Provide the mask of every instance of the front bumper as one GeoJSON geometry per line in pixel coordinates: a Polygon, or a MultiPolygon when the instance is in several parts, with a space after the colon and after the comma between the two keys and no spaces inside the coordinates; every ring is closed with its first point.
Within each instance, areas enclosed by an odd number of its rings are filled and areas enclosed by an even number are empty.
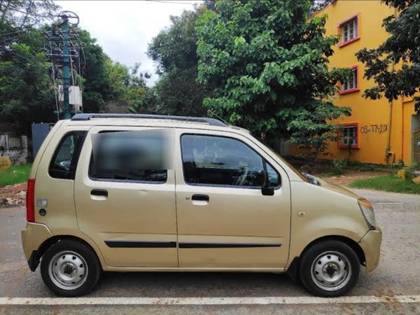
{"type": "Polygon", "coordinates": [[[369,272],[373,271],[377,267],[379,263],[380,255],[380,249],[382,238],[382,232],[380,228],[376,228],[375,230],[369,230],[365,235],[360,241],[359,244],[363,250],[365,255],[366,263],[366,270],[369,272]]]}
{"type": "Polygon", "coordinates": [[[52,236],[52,234],[46,225],[34,223],[27,223],[25,230],[21,230],[21,237],[23,250],[30,268],[33,272],[35,270],[39,262],[39,250],[42,244],[52,236]]]}

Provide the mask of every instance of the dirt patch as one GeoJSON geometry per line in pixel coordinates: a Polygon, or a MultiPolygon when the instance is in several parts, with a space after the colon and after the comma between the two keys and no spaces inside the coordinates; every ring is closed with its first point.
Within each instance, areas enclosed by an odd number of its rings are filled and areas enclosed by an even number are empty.
{"type": "Polygon", "coordinates": [[[375,171],[369,172],[364,172],[352,171],[342,175],[334,176],[319,176],[323,179],[333,184],[339,185],[343,185],[345,186],[351,184],[353,181],[361,179],[365,179],[380,176],[390,174],[386,172],[375,171]]]}
{"type": "Polygon", "coordinates": [[[26,183],[20,183],[22,184],[9,185],[2,187],[0,187],[0,207],[21,206],[25,204],[26,192],[26,183]]]}

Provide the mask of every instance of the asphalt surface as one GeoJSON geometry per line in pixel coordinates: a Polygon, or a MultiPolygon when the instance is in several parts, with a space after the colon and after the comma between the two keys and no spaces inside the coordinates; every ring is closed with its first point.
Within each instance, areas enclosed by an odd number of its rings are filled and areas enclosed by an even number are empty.
{"type": "MultiPolygon", "coordinates": [[[[379,267],[372,273],[368,274],[363,271],[355,288],[350,292],[349,296],[377,296],[420,295],[420,196],[360,190],[355,191],[374,203],[378,224],[383,228],[383,240],[379,267]]],[[[151,297],[155,298],[180,297],[310,297],[310,295],[285,275],[244,273],[105,273],[96,289],[89,297],[151,297]]],[[[356,313],[375,314],[420,314],[420,303],[401,304],[392,300],[388,303],[342,304],[270,305],[196,305],[172,306],[156,305],[134,306],[129,305],[101,306],[20,306],[0,305],[0,314],[24,314],[30,312],[34,314],[56,314],[84,312],[103,314],[158,314],[167,313],[184,314],[188,313],[209,314],[217,313],[226,314],[234,313],[249,314],[262,313],[307,314],[324,313],[335,314],[339,313],[350,314],[356,313]]],[[[0,208],[0,297],[55,297],[43,284],[38,270],[32,273],[28,268],[21,247],[20,232],[25,224],[25,213],[23,208],[0,208]]]]}

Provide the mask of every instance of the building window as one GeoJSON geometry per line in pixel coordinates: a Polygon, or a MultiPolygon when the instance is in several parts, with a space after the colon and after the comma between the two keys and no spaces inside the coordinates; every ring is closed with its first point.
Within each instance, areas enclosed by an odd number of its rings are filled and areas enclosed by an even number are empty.
{"type": "Polygon", "coordinates": [[[358,76],[357,72],[358,70],[357,66],[356,66],[351,69],[351,76],[342,82],[340,92],[340,94],[346,94],[355,92],[359,91],[358,86],[358,76]]]}
{"type": "Polygon", "coordinates": [[[358,148],[358,125],[356,124],[348,124],[350,125],[345,125],[341,126],[340,131],[339,141],[338,143],[340,148],[345,149],[350,149],[348,148],[354,149],[358,148]]]}
{"type": "Polygon", "coordinates": [[[341,42],[339,46],[341,47],[346,45],[359,39],[358,30],[358,18],[359,17],[355,16],[339,25],[339,31],[341,38],[341,42]]]}

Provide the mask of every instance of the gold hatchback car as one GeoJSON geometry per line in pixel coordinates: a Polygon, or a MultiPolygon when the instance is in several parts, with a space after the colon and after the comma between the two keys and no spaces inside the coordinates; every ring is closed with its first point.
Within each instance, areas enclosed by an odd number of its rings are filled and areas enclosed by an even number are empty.
{"type": "Polygon", "coordinates": [[[310,293],[320,296],[334,297],[348,292],[357,282],[361,264],[370,272],[377,266],[380,254],[381,230],[377,227],[372,206],[368,201],[341,187],[334,186],[307,174],[301,174],[243,129],[227,125],[217,119],[173,116],[116,114],[77,114],[70,120],[59,121],[44,141],[34,161],[27,189],[27,225],[22,234],[23,248],[31,270],[35,271],[40,262],[42,279],[50,289],[60,296],[78,296],[90,292],[98,282],[102,271],[131,272],[142,271],[195,271],[288,272],[293,279],[298,279],[310,293]]]}

